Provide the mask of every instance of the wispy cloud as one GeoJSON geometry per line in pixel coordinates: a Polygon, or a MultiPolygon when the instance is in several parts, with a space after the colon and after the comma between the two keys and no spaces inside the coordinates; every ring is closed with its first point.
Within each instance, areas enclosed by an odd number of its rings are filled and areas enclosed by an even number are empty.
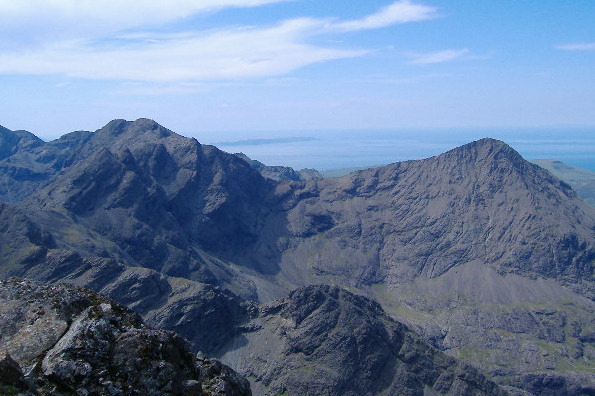
{"type": "Polygon", "coordinates": [[[443,50],[434,52],[419,54],[408,54],[406,55],[413,59],[408,62],[414,64],[429,64],[449,62],[454,60],[459,59],[465,56],[469,53],[469,49],[462,49],[454,50],[451,49],[447,50],[443,50]]]}
{"type": "Polygon", "coordinates": [[[0,37],[11,37],[0,44],[0,74],[49,74],[91,79],[157,82],[192,82],[281,76],[311,64],[338,59],[360,57],[369,52],[365,49],[345,49],[345,42],[338,48],[329,47],[327,39],[324,46],[315,44],[316,37],[348,31],[382,28],[393,24],[425,20],[434,17],[435,9],[404,0],[396,2],[375,13],[356,20],[337,22],[332,19],[310,18],[298,18],[282,21],[273,26],[223,27],[217,30],[205,31],[198,30],[169,33],[151,32],[148,28],[156,25],[170,23],[189,16],[231,7],[255,7],[288,0],[180,0],[173,8],[167,0],[134,1],[126,0],[63,0],[59,1],[31,0],[0,0],[0,37]],[[20,41],[20,45],[9,45],[20,41]]]}
{"type": "Polygon", "coordinates": [[[558,45],[553,48],[555,48],[560,50],[573,51],[594,51],[595,49],[595,42],[591,43],[573,43],[558,45]]]}
{"type": "Polygon", "coordinates": [[[258,29],[233,29],[207,34],[161,36],[153,40],[121,41],[118,46],[95,47],[86,43],[68,42],[42,50],[26,53],[0,55],[0,73],[61,74],[73,77],[104,79],[168,82],[249,78],[281,75],[310,64],[335,59],[360,56],[366,51],[356,50],[339,50],[314,46],[303,43],[300,39],[319,26],[315,21],[302,19],[286,21],[275,27],[258,29]]]}
{"type": "Polygon", "coordinates": [[[77,38],[100,34],[105,35],[117,31],[166,23],[197,14],[212,12],[227,8],[235,8],[256,7],[272,3],[279,3],[287,0],[176,0],[175,5],[169,0],[43,0],[0,0],[0,33],[18,33],[22,36],[4,36],[15,40],[49,33],[48,39],[70,37],[77,38]]]}
{"type": "Polygon", "coordinates": [[[386,7],[375,13],[358,20],[347,21],[335,24],[334,28],[351,31],[380,28],[402,23],[421,21],[431,19],[437,16],[435,8],[423,5],[415,4],[406,0],[404,1],[398,1],[386,7]]]}

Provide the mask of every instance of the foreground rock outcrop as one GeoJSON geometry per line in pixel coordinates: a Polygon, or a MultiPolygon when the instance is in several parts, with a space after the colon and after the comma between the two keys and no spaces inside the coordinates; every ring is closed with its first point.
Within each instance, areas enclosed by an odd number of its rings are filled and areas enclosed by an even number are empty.
{"type": "Polygon", "coordinates": [[[0,282],[0,390],[3,394],[88,395],[251,395],[249,383],[235,372],[216,361],[200,356],[198,360],[190,351],[188,343],[174,332],[150,329],[144,325],[140,316],[129,309],[90,291],[72,285],[60,284],[48,285],[34,281],[11,278],[0,282]]]}

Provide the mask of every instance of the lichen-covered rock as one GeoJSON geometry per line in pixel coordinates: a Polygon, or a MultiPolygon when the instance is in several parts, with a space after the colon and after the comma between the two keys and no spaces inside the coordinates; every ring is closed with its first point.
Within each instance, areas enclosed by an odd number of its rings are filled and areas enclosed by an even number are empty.
{"type": "Polygon", "coordinates": [[[250,395],[250,389],[236,373],[230,374],[228,368],[222,368],[211,376],[211,381],[221,381],[223,392],[211,392],[203,387],[201,372],[211,367],[212,363],[203,369],[190,350],[188,343],[174,332],[148,329],[139,316],[129,309],[88,290],[65,284],[47,285],[37,282],[13,278],[0,281],[0,351],[0,385],[14,388],[15,392],[25,390],[45,395],[75,394],[80,395],[198,395],[206,394],[229,395],[250,395]]]}

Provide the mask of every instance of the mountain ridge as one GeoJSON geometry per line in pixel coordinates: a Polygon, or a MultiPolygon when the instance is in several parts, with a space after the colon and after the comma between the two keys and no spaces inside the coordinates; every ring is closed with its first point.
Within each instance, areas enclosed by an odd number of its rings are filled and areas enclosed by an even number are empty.
{"type": "Polygon", "coordinates": [[[267,179],[243,159],[176,134],[148,119],[134,121],[115,120],[95,132],[78,132],[0,160],[0,200],[11,202],[0,209],[1,273],[54,282],[64,280],[96,289],[137,308],[149,323],[181,332],[197,347],[224,355],[228,341],[242,332],[254,313],[254,304],[270,302],[286,296],[293,289],[314,284],[336,284],[378,300],[389,315],[407,324],[439,349],[473,363],[503,385],[523,388],[523,376],[531,375],[533,385],[545,381],[550,374],[562,379],[570,390],[595,381],[589,371],[595,358],[589,323],[595,320],[593,269],[595,237],[595,211],[578,198],[567,184],[526,161],[507,144],[487,137],[428,159],[396,163],[335,178],[288,181],[267,179]],[[12,166],[44,176],[38,178],[16,177],[6,169],[12,166]],[[209,311],[210,300],[233,325],[227,330],[216,312],[209,311]],[[546,299],[549,309],[527,300],[527,295],[546,299]],[[230,290],[235,297],[203,285],[208,283],[230,290]],[[498,285],[509,285],[505,296],[497,294],[498,285]],[[186,303],[196,307],[178,316],[186,303]],[[208,312],[213,323],[199,321],[208,312]],[[201,338],[203,329],[214,337],[201,338]]]}
{"type": "Polygon", "coordinates": [[[233,345],[227,353],[221,357],[224,362],[240,369],[245,376],[254,376],[254,392],[261,394],[350,395],[391,395],[432,393],[451,394],[506,395],[505,391],[479,373],[472,367],[461,363],[433,348],[403,325],[387,316],[378,303],[335,286],[313,285],[294,290],[286,298],[261,306],[259,315],[249,330],[239,335],[232,341],[233,345]],[[276,350],[286,358],[282,363],[275,360],[276,350]],[[260,341],[265,340],[267,344],[251,341],[255,339],[260,341]],[[325,374],[313,376],[314,371],[325,374]]]}

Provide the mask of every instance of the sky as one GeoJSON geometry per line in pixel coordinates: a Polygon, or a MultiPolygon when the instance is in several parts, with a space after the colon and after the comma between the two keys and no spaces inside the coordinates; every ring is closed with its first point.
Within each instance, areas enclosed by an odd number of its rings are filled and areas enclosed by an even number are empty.
{"type": "Polygon", "coordinates": [[[292,131],[422,128],[466,128],[595,126],[595,0],[508,0],[488,1],[466,0],[175,0],[0,0],[0,125],[13,130],[26,129],[47,140],[75,130],[97,130],[112,119],[151,118],[175,132],[204,141],[222,141],[262,136],[293,136],[292,131]]]}

